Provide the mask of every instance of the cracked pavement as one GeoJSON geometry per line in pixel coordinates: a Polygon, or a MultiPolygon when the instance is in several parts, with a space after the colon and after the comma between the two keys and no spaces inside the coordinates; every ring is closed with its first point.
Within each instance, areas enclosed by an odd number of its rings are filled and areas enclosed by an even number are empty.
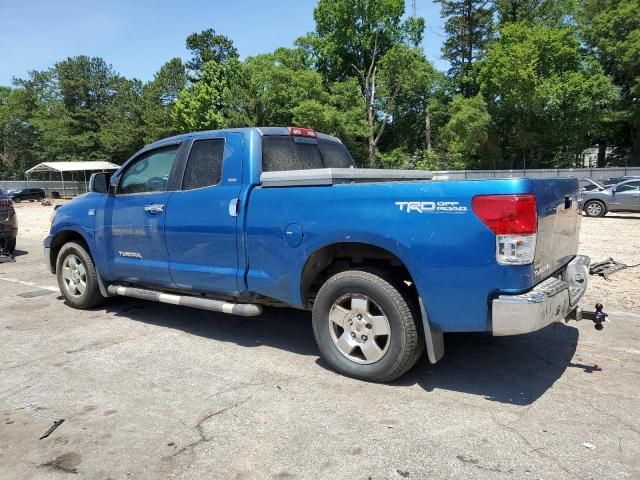
{"type": "Polygon", "coordinates": [[[535,334],[497,338],[480,335],[447,335],[445,359],[433,367],[424,359],[402,379],[387,385],[367,383],[337,375],[319,358],[307,312],[269,308],[258,318],[243,318],[119,297],[92,311],[77,311],[66,306],[55,291],[55,278],[44,269],[39,242],[23,240],[15,263],[0,265],[0,472],[3,479],[79,478],[88,479],[262,479],[351,478],[355,479],[500,478],[640,478],[640,312],[607,306],[613,322],[597,333],[590,322],[553,326],[535,334]],[[66,419],[48,438],[38,440],[57,418],[66,419]]]}

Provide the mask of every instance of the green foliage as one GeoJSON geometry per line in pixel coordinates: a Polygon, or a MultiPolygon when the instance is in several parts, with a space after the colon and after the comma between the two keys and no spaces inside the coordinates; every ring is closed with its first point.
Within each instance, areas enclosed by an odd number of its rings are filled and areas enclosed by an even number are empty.
{"type": "Polygon", "coordinates": [[[426,20],[404,15],[404,0],[319,0],[314,12],[315,30],[296,40],[294,46],[241,60],[232,40],[210,29],[187,36],[188,62],[172,58],[146,83],[120,76],[104,59],[81,56],[68,58],[43,71],[33,71],[10,87],[0,87],[0,178],[21,178],[25,169],[40,161],[104,159],[121,163],[144,144],[184,131],[256,125],[300,125],[338,136],[346,143],[359,165],[422,169],[578,166],[581,152],[589,146],[615,146],[621,163],[640,164],[640,26],[639,0],[438,0],[445,23],[444,57],[452,64],[447,75],[437,70],[420,49],[426,20]]]}
{"type": "Polygon", "coordinates": [[[175,126],[180,131],[184,132],[213,129],[225,128],[229,126],[228,115],[233,109],[232,85],[241,72],[241,66],[237,60],[230,60],[222,64],[215,61],[210,61],[203,64],[199,77],[199,81],[191,85],[180,93],[173,107],[172,113],[175,126]]]}
{"type": "Polygon", "coordinates": [[[202,69],[205,63],[212,61],[220,64],[224,63],[228,60],[237,60],[239,56],[237,51],[233,44],[232,40],[223,35],[217,34],[214,29],[208,29],[198,33],[194,33],[188,36],[186,40],[186,46],[192,56],[186,66],[191,71],[198,72],[202,69]]]}
{"type": "Polygon", "coordinates": [[[471,96],[476,94],[478,90],[474,63],[483,53],[491,38],[493,13],[492,4],[487,0],[434,0],[441,4],[441,17],[446,18],[444,28],[446,36],[442,49],[443,57],[449,61],[451,65],[449,73],[453,79],[459,91],[466,96],[471,96]]]}
{"type": "Polygon", "coordinates": [[[445,169],[463,169],[479,161],[481,154],[486,150],[486,146],[489,136],[489,130],[491,119],[485,100],[478,94],[474,97],[466,98],[460,95],[456,95],[450,105],[450,119],[444,126],[442,130],[443,145],[446,151],[445,160],[445,169]]]}
{"type": "Polygon", "coordinates": [[[584,0],[584,9],[581,16],[582,30],[586,41],[592,49],[605,71],[620,89],[621,97],[616,109],[618,114],[610,118],[610,135],[617,144],[631,147],[631,161],[636,165],[640,165],[640,96],[640,3],[636,0],[584,0]]]}
{"type": "Polygon", "coordinates": [[[171,113],[173,105],[177,99],[180,92],[186,88],[187,82],[186,67],[179,58],[173,58],[161,67],[159,71],[154,75],[154,79],[144,86],[142,92],[143,107],[142,120],[144,127],[144,141],[148,143],[173,135],[177,132],[173,124],[173,119],[171,113]]]}
{"type": "Polygon", "coordinates": [[[356,74],[356,70],[366,71],[372,63],[402,39],[401,17],[404,12],[404,0],[320,0],[314,12],[316,24],[316,44],[318,59],[318,68],[329,80],[336,81],[345,79],[356,74]]]}
{"type": "Polygon", "coordinates": [[[582,52],[579,41],[573,29],[568,27],[548,27],[541,25],[530,26],[522,22],[506,25],[501,32],[501,37],[489,48],[480,68],[479,78],[482,92],[487,99],[492,116],[503,144],[503,153],[510,166],[518,162],[547,166],[570,166],[582,149],[600,136],[603,130],[603,115],[613,104],[617,98],[617,90],[602,70],[599,64],[582,52]]]}

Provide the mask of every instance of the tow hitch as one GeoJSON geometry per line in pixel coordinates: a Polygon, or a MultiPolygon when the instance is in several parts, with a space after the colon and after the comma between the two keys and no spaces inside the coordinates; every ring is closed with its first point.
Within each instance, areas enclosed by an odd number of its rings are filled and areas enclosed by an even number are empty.
{"type": "Polygon", "coordinates": [[[580,307],[576,307],[576,309],[571,313],[567,319],[567,321],[572,320],[580,321],[584,319],[591,320],[595,323],[595,329],[599,331],[603,330],[604,326],[603,323],[607,321],[608,314],[603,311],[603,306],[600,302],[595,305],[595,311],[590,311],[584,310],[580,307]]]}

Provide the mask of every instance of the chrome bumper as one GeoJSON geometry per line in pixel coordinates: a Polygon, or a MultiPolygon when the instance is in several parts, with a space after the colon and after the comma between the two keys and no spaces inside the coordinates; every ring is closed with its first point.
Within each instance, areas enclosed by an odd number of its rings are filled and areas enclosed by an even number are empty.
{"type": "Polygon", "coordinates": [[[554,322],[562,322],[576,308],[579,301],[586,291],[590,259],[585,256],[576,256],[565,268],[560,276],[548,278],[526,293],[518,295],[501,295],[492,301],[492,331],[494,336],[503,336],[527,333],[539,330],[554,322]]]}

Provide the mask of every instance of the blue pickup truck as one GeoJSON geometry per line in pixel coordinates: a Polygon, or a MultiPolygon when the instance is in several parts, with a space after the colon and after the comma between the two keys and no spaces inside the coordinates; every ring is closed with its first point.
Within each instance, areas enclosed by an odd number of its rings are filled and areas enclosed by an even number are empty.
{"type": "Polygon", "coordinates": [[[335,369],[347,375],[373,381],[391,381],[410,369],[425,350],[432,364],[444,355],[443,332],[487,332],[499,336],[527,333],[584,314],[577,305],[587,286],[589,258],[577,255],[581,217],[577,200],[579,188],[577,179],[505,179],[470,181],[434,181],[426,171],[357,169],[348,150],[337,138],[302,128],[269,127],[220,130],[179,135],[153,143],[134,155],[114,174],[93,174],[90,192],[55,210],[49,235],[44,242],[46,261],[69,305],[81,309],[94,307],[107,297],[121,295],[245,316],[260,316],[263,304],[312,310],[313,332],[321,354],[335,369]]]}

